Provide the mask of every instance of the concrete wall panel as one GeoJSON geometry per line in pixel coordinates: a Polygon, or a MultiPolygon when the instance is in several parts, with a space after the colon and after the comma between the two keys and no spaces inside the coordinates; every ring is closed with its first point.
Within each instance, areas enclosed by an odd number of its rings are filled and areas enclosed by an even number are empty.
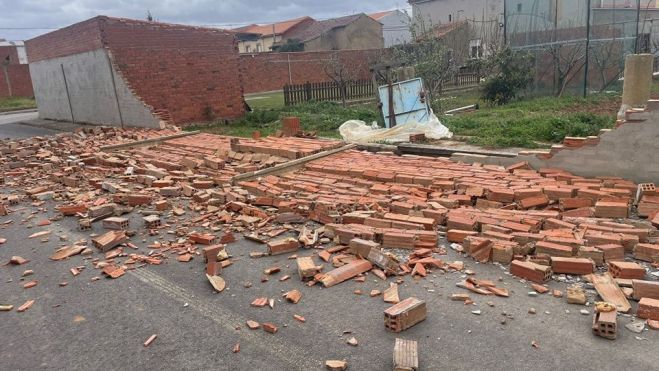
{"type": "Polygon", "coordinates": [[[112,70],[106,50],[102,49],[92,51],[35,62],[30,65],[30,72],[32,76],[39,113],[41,118],[60,120],[74,120],[78,122],[116,126],[131,126],[159,128],[160,124],[147,107],[135,97],[133,93],[127,88],[121,76],[112,70]],[[116,92],[113,83],[113,73],[116,86],[116,92]],[[119,107],[117,103],[117,96],[119,100],[119,107]]]}

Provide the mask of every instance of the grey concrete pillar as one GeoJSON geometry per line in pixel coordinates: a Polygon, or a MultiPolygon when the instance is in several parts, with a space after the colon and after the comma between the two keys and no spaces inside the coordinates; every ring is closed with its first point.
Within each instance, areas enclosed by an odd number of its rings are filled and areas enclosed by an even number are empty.
{"type": "Polygon", "coordinates": [[[637,54],[633,55],[628,55],[625,60],[624,81],[623,89],[622,106],[628,108],[641,106],[645,106],[650,97],[653,68],[653,62],[654,56],[651,54],[637,54]]]}

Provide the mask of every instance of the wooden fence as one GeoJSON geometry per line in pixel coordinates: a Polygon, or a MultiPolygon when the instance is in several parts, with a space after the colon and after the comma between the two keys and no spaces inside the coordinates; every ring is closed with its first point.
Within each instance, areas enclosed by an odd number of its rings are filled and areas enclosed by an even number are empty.
{"type": "Polygon", "coordinates": [[[461,87],[474,86],[480,84],[481,77],[479,73],[473,72],[467,73],[460,73],[456,74],[448,79],[444,83],[444,88],[456,88],[461,87]]]}
{"type": "MultiPolygon", "coordinates": [[[[283,90],[284,94],[284,101],[287,106],[310,101],[331,101],[342,102],[341,86],[334,82],[328,82],[312,83],[308,82],[304,84],[292,85],[285,85],[283,90]]],[[[345,97],[346,101],[364,99],[375,99],[375,94],[373,85],[370,80],[349,81],[345,87],[345,97]]]]}

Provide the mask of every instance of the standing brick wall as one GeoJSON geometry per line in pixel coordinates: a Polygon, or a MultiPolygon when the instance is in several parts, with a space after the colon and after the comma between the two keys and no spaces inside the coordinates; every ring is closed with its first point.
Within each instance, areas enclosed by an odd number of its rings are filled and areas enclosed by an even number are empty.
{"type": "Polygon", "coordinates": [[[324,82],[331,81],[324,69],[329,59],[338,57],[342,64],[354,70],[354,78],[359,79],[370,79],[369,66],[383,54],[384,50],[380,49],[371,49],[369,50],[353,50],[306,52],[246,54],[240,55],[241,72],[243,77],[243,88],[245,93],[251,93],[268,91],[281,90],[286,83],[301,84],[307,82],[324,82]]]}
{"type": "Polygon", "coordinates": [[[221,30],[110,18],[106,18],[100,27],[106,47],[110,52],[115,67],[138,97],[157,112],[170,117],[174,123],[183,123],[207,120],[212,117],[227,119],[236,119],[244,114],[237,45],[233,33],[221,30]]]}
{"type": "Polygon", "coordinates": [[[66,56],[96,50],[102,48],[103,44],[98,22],[101,17],[96,17],[85,21],[68,26],[32,39],[25,42],[26,50],[28,57],[28,62],[33,63],[43,60],[66,56]]]}
{"type": "MultiPolygon", "coordinates": [[[[29,70],[29,65],[25,64],[12,64],[7,67],[7,71],[11,85],[12,91],[12,96],[17,97],[33,97],[34,95],[32,83],[29,70]]],[[[10,96],[4,72],[0,68],[0,98],[5,98],[10,96]]]]}
{"type": "Polygon", "coordinates": [[[114,68],[127,84],[136,97],[160,118],[176,124],[205,121],[211,118],[234,119],[244,115],[238,53],[234,33],[223,30],[98,16],[38,37],[26,42],[28,57],[31,62],[78,54],[103,48],[108,51],[114,68]]]}
{"type": "Polygon", "coordinates": [[[4,62],[7,57],[8,55],[10,59],[10,64],[19,64],[19,61],[18,54],[16,46],[11,45],[13,46],[0,46],[0,63],[4,62]]]}

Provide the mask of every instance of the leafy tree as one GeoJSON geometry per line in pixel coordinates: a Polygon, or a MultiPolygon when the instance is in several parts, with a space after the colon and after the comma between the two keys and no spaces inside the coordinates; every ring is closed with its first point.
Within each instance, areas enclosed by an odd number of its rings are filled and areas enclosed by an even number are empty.
{"type": "Polygon", "coordinates": [[[485,81],[483,91],[482,98],[494,104],[504,104],[509,102],[516,97],[533,82],[533,66],[534,60],[532,55],[523,51],[514,51],[508,47],[502,49],[487,61],[493,73],[485,81]]]}
{"type": "Polygon", "coordinates": [[[277,46],[276,45],[273,49],[276,51],[281,52],[300,52],[304,51],[304,43],[297,39],[287,39],[285,44],[277,46]]]}

